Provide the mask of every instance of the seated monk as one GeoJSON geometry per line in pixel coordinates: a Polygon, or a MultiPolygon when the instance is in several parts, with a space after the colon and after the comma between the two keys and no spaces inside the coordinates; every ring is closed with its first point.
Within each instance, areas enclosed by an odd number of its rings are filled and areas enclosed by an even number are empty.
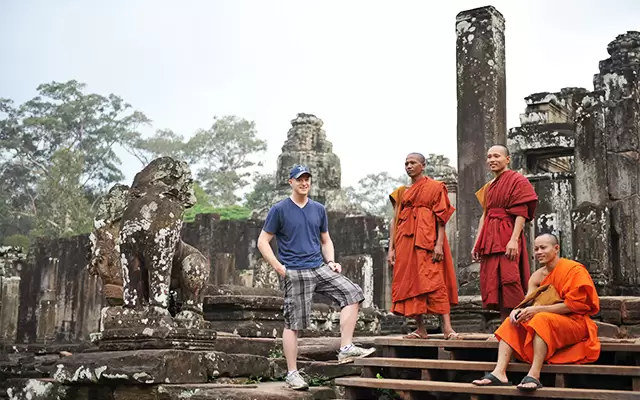
{"type": "Polygon", "coordinates": [[[506,376],[506,369],[513,353],[519,359],[532,365],[529,372],[516,388],[530,392],[542,387],[539,380],[543,363],[558,364],[582,364],[596,361],[600,353],[600,345],[597,326],[589,316],[599,312],[599,298],[594,284],[586,268],[580,263],[559,257],[559,246],[557,238],[551,234],[541,234],[535,240],[534,245],[535,255],[539,263],[544,266],[533,273],[528,283],[528,292],[524,301],[513,310],[510,315],[496,331],[495,335],[499,341],[498,361],[494,370],[472,384],[480,386],[490,386],[511,385],[506,376]]]}

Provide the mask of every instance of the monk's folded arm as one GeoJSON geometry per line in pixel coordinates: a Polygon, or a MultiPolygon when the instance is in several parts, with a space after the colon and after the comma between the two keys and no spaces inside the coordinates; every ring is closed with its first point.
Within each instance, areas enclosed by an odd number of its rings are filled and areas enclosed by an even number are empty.
{"type": "Polygon", "coordinates": [[[538,306],[538,310],[541,312],[545,312],[558,314],[563,315],[568,314],[574,312],[564,303],[556,303],[558,304],[543,306],[538,306]]]}

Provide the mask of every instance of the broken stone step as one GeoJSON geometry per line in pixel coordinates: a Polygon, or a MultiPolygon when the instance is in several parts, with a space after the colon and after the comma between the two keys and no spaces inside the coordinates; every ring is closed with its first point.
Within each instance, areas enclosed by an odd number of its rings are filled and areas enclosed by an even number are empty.
{"type": "Polygon", "coordinates": [[[334,388],[322,386],[312,387],[307,391],[295,391],[290,389],[285,386],[284,382],[266,382],[262,383],[245,385],[210,384],[192,385],[160,385],[157,390],[159,396],[156,400],[182,400],[186,398],[193,400],[315,400],[336,399],[336,394],[334,388]]]}

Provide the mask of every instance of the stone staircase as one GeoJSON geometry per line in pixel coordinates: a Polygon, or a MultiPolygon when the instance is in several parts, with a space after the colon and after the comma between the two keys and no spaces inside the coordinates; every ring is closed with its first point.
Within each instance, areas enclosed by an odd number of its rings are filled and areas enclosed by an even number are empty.
{"type": "Polygon", "coordinates": [[[640,344],[631,339],[621,340],[602,338],[602,349],[600,358],[596,363],[585,365],[545,365],[542,370],[541,381],[545,387],[531,394],[523,394],[515,386],[530,368],[526,363],[511,362],[508,370],[509,380],[514,382],[514,386],[490,387],[478,387],[469,383],[474,379],[480,378],[484,373],[493,369],[497,355],[498,341],[488,339],[491,335],[469,334],[458,340],[437,339],[438,335],[432,335],[433,339],[421,340],[393,337],[375,338],[378,356],[355,360],[354,365],[363,367],[361,377],[345,377],[336,379],[334,384],[345,387],[345,399],[408,399],[415,400],[424,398],[471,399],[489,398],[497,396],[535,398],[610,400],[640,399],[640,344]]]}

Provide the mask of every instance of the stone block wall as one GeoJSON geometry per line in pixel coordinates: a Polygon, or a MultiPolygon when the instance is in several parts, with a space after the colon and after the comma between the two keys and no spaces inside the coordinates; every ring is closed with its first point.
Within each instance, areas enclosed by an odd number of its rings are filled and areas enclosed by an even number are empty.
{"type": "MultiPolygon", "coordinates": [[[[89,248],[88,234],[75,237],[55,240],[41,239],[35,245],[28,259],[10,279],[3,279],[2,312],[0,316],[3,327],[11,325],[7,322],[14,315],[17,319],[17,326],[8,340],[20,343],[39,343],[43,344],[75,342],[87,340],[90,333],[97,331],[103,300],[100,278],[88,274],[87,267],[89,248]]],[[[227,285],[236,285],[253,288],[279,289],[280,283],[277,274],[261,257],[257,248],[257,239],[262,227],[262,221],[221,221],[214,215],[198,215],[195,222],[183,225],[183,240],[197,248],[211,261],[210,284],[214,286],[227,285]]],[[[348,217],[338,214],[329,214],[330,231],[335,247],[337,261],[342,263],[346,275],[360,285],[365,293],[365,306],[386,308],[389,295],[388,272],[386,261],[386,251],[380,240],[388,237],[385,220],[375,217],[348,217]]],[[[11,331],[4,327],[0,332],[11,331]]],[[[276,251],[275,239],[272,244],[276,251]]]]}

